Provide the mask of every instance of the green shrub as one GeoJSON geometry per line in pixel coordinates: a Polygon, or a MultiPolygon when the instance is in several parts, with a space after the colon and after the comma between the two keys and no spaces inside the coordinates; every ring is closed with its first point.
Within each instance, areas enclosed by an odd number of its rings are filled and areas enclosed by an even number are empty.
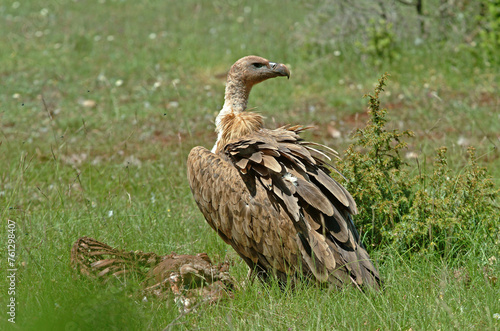
{"type": "Polygon", "coordinates": [[[359,41],[355,43],[356,47],[360,50],[361,54],[366,55],[368,59],[372,60],[374,64],[378,66],[386,62],[391,62],[400,58],[400,55],[396,46],[397,45],[396,38],[394,31],[393,23],[387,21],[383,19],[376,20],[372,19],[366,29],[366,31],[368,38],[366,42],[361,42],[359,41]]]}
{"type": "Polygon", "coordinates": [[[486,170],[477,164],[474,147],[468,148],[469,162],[459,173],[454,173],[447,164],[446,147],[437,149],[435,162],[432,169],[426,172],[421,169],[413,169],[402,159],[401,150],[407,147],[406,138],[411,138],[414,134],[410,131],[400,132],[396,130],[389,131],[385,128],[387,110],[380,107],[379,95],[386,83],[387,74],[380,79],[373,95],[368,95],[370,119],[365,127],[354,132],[354,141],[345,152],[344,158],[338,165],[340,171],[350,180],[346,186],[357,202],[360,213],[356,218],[356,222],[363,235],[371,241],[373,247],[381,248],[385,246],[390,246],[400,251],[433,251],[441,255],[461,253],[471,247],[474,242],[487,239],[497,239],[500,235],[500,213],[493,203],[499,191],[495,188],[491,177],[486,170]]]}
{"type": "Polygon", "coordinates": [[[500,50],[500,0],[487,0],[482,3],[483,7],[482,15],[478,15],[479,35],[479,43],[480,49],[488,58],[491,61],[498,62],[498,53],[500,50]]]}

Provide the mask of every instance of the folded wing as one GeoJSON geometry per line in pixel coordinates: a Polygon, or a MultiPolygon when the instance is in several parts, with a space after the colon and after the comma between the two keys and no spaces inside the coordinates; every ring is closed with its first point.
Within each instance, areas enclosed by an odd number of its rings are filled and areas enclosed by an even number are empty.
{"type": "Polygon", "coordinates": [[[289,127],[272,130],[263,129],[227,144],[219,154],[214,154],[201,147],[193,148],[188,159],[188,176],[195,199],[207,222],[216,230],[226,243],[231,245],[252,269],[256,269],[263,276],[274,273],[282,280],[302,274],[309,276],[320,282],[330,282],[340,286],[347,283],[353,283],[358,286],[367,284],[378,288],[380,280],[378,273],[361,243],[351,217],[357,213],[356,205],[350,194],[330,176],[330,167],[327,162],[336,152],[324,146],[304,141],[298,136],[304,127],[289,127]]]}

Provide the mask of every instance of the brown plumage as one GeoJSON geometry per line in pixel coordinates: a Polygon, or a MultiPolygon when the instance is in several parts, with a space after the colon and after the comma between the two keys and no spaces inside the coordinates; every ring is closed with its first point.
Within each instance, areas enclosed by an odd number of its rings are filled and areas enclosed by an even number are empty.
{"type": "Polygon", "coordinates": [[[325,146],[305,141],[298,135],[306,128],[298,126],[270,130],[263,128],[263,120],[260,115],[245,111],[250,91],[255,84],[274,77],[291,75],[287,67],[256,56],[248,56],[237,61],[230,69],[227,80],[224,105],[216,120],[218,138],[211,152],[201,146],[191,149],[187,163],[190,186],[198,206],[209,224],[227,244],[232,246],[254,272],[264,279],[274,273],[282,283],[304,276],[320,283],[331,283],[340,287],[346,284],[358,286],[369,285],[378,289],[380,281],[379,274],[361,243],[351,217],[357,213],[356,205],[350,194],[338,183],[330,177],[329,165],[325,162],[337,153],[325,146]]]}

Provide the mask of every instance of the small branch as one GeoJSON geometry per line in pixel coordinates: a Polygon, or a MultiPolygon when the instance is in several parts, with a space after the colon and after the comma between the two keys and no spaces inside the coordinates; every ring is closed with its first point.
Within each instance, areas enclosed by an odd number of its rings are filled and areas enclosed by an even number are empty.
{"type": "Polygon", "coordinates": [[[51,121],[53,121],[53,118],[49,110],[48,109],[46,102],[42,93],[41,97],[44,107],[44,108],[48,115],[51,121]]]}

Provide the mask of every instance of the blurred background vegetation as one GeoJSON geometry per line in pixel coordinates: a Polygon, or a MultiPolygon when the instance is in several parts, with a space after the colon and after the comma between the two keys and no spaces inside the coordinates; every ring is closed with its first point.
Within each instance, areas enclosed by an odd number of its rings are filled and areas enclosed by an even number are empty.
{"type": "MultiPolygon", "coordinates": [[[[497,194],[500,181],[500,120],[499,71],[500,0],[406,0],[224,1],[53,0],[49,1],[1,1],[0,8],[3,29],[0,38],[0,208],[2,215],[1,238],[7,238],[7,218],[16,221],[18,323],[5,326],[16,329],[161,329],[174,322],[176,328],[303,329],[499,329],[500,317],[498,294],[500,212],[497,194]],[[190,149],[198,144],[209,148],[215,140],[214,119],[223,102],[225,74],[234,60],[253,53],[291,67],[291,80],[275,79],[253,89],[249,105],[266,116],[267,128],[291,124],[314,125],[305,138],[336,148],[344,159],[337,163],[349,180],[344,182],[356,196],[362,212],[356,220],[372,256],[377,261],[387,289],[380,295],[362,294],[350,289],[334,293],[306,285],[288,294],[274,285],[250,284],[233,299],[182,317],[172,303],[134,298],[132,281],[106,286],[79,278],[69,265],[70,245],[83,234],[128,250],[187,253],[207,252],[215,261],[230,260],[234,264],[230,272],[243,282],[247,268],[207,225],[193,200],[186,180],[185,161],[190,149]],[[386,72],[391,74],[383,91],[373,92],[379,78],[386,72]]],[[[0,292],[2,304],[9,299],[5,291],[0,292]]],[[[0,255],[6,256],[7,245],[1,244],[0,255]]]]}

